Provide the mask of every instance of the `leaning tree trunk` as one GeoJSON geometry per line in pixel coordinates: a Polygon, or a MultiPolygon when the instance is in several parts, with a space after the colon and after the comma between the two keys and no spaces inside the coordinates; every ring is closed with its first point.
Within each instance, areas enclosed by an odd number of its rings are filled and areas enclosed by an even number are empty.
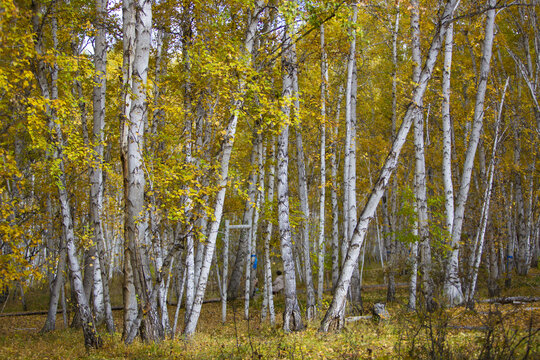
{"type": "Polygon", "coordinates": [[[358,257],[370,222],[374,215],[378,204],[388,184],[389,179],[396,166],[399,155],[414,119],[414,113],[417,108],[417,104],[421,103],[430,78],[447,28],[458,0],[448,0],[440,19],[438,29],[432,41],[424,67],[420,75],[420,80],[414,90],[410,105],[408,107],[400,128],[392,145],[391,151],[387,157],[377,181],[369,197],[353,234],[347,254],[331,304],[320,326],[320,331],[327,332],[333,329],[341,329],[344,325],[344,313],[347,293],[354,268],[357,264],[358,257]]]}
{"type": "Polygon", "coordinates": [[[484,44],[483,45],[483,55],[480,70],[480,74],[476,98],[473,127],[469,138],[469,142],[464,163],[460,188],[457,199],[454,215],[454,224],[452,230],[451,247],[452,251],[446,267],[444,286],[444,292],[446,299],[451,306],[461,303],[464,299],[458,272],[460,242],[461,238],[465,208],[468,195],[476,151],[479,141],[483,123],[484,109],[484,102],[490,68],[490,62],[492,54],[492,49],[494,33],[494,25],[496,12],[495,7],[496,0],[488,0],[487,4],[490,9],[487,13],[484,44]]]}
{"type": "MultiPolygon", "coordinates": [[[[238,92],[238,100],[235,101],[231,118],[226,130],[225,136],[223,142],[220,166],[220,172],[219,191],[216,195],[214,209],[214,216],[209,226],[209,229],[206,248],[191,313],[184,327],[183,334],[189,337],[195,332],[201,310],[215,248],[220,223],[222,218],[228,175],[229,163],[234,143],[234,139],[239,115],[244,101],[243,99],[245,92],[245,84],[244,80],[240,82],[238,92]]],[[[250,15],[244,45],[246,54],[250,55],[252,51],[255,38],[259,12],[263,6],[262,0],[255,0],[254,8],[250,15]]]]}
{"type": "Polygon", "coordinates": [[[296,293],[296,284],[295,263],[293,254],[291,233],[289,220],[288,173],[288,145],[290,114],[290,104],[293,94],[293,86],[295,67],[294,56],[290,37],[288,33],[288,25],[284,32],[283,44],[284,54],[282,60],[282,67],[283,87],[282,96],[283,102],[282,111],[285,123],[282,126],[278,137],[277,156],[277,160],[278,172],[277,177],[278,215],[279,232],[284,273],[285,308],[283,315],[283,329],[285,332],[302,330],[304,328],[296,293]]]}
{"type": "Polygon", "coordinates": [[[489,214],[489,209],[494,175],[496,164],[496,158],[499,139],[499,126],[502,114],[504,103],[504,99],[510,78],[507,78],[497,116],[495,127],[495,133],[493,142],[493,146],[490,163],[488,171],[488,175],[479,225],[471,258],[471,277],[469,280],[469,285],[466,290],[465,299],[469,307],[472,307],[474,295],[476,288],[477,277],[483,251],[485,233],[487,226],[489,214]]]}
{"type": "MultiPolygon", "coordinates": [[[[77,306],[82,322],[85,346],[97,348],[102,347],[102,341],[97,333],[88,302],[84,292],[80,268],[75,245],[73,223],[71,215],[71,207],[68,194],[63,151],[64,145],[61,123],[62,119],[58,119],[56,109],[52,106],[47,106],[46,112],[49,122],[50,139],[53,151],[52,156],[57,166],[53,174],[58,181],[57,185],[61,210],[63,235],[66,242],[66,250],[73,290],[76,295],[77,306]]],[[[55,58],[50,69],[50,74],[47,73],[47,67],[43,59],[43,36],[41,24],[44,8],[39,5],[35,5],[32,20],[36,37],[35,48],[38,57],[38,64],[35,74],[43,97],[50,100],[54,103],[58,98],[58,78],[59,68],[55,58]],[[50,75],[50,86],[47,80],[50,75]]],[[[57,30],[57,19],[53,16],[51,20],[51,32],[54,52],[58,49],[57,30]]],[[[58,286],[62,285],[61,277],[57,276],[58,286]]]]}

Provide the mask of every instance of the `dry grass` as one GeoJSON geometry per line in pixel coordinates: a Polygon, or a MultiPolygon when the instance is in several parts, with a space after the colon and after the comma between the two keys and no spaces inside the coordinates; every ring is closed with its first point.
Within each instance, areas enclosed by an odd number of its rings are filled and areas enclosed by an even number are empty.
{"type": "MultiPolygon", "coordinates": [[[[261,298],[255,299],[250,321],[243,320],[243,303],[240,299],[230,304],[227,324],[222,326],[220,303],[204,304],[196,335],[189,342],[182,339],[167,340],[159,344],[144,344],[136,342],[128,347],[123,344],[118,333],[111,336],[106,334],[104,329],[100,329],[104,342],[103,349],[87,351],[84,347],[82,331],[64,327],[61,314],[57,319],[57,330],[47,334],[38,334],[46,316],[0,317],[0,359],[245,359],[410,359],[462,359],[474,358],[499,359],[519,359],[527,355],[529,359],[540,358],[540,337],[538,331],[540,327],[540,303],[499,305],[479,304],[473,312],[461,307],[448,310],[440,310],[430,316],[405,311],[406,288],[398,288],[398,302],[388,307],[393,319],[382,323],[364,320],[348,324],[345,330],[339,333],[321,334],[317,332],[319,321],[308,324],[308,329],[300,333],[284,334],[281,329],[280,316],[283,306],[283,298],[277,297],[278,323],[273,326],[260,320],[261,298]]],[[[370,309],[373,303],[384,301],[386,289],[372,288],[363,293],[364,309],[370,309]]],[[[530,289],[538,285],[538,276],[534,274],[526,279],[519,279],[520,288],[513,291],[518,295],[520,289],[530,289]]],[[[21,311],[16,299],[5,308],[11,311],[21,311]]],[[[117,328],[121,327],[121,311],[115,311],[117,328]]],[[[35,310],[34,305],[28,310],[35,310]]]]}

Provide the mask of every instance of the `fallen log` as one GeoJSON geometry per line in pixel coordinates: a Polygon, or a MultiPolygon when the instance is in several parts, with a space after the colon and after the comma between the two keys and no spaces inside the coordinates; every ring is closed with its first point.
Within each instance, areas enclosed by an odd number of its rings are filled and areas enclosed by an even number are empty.
{"type": "MultiPolygon", "coordinates": [[[[27,316],[40,315],[44,315],[48,314],[48,310],[39,310],[35,311],[20,312],[10,313],[6,313],[0,314],[0,317],[12,317],[27,316]]],[[[117,307],[112,307],[112,310],[123,310],[123,306],[115,306],[117,307]]],[[[61,308],[60,310],[57,310],[57,314],[63,313],[62,312],[61,308]]]]}
{"type": "Polygon", "coordinates": [[[489,299],[479,300],[476,302],[481,303],[497,303],[502,304],[523,303],[538,302],[540,301],[540,297],[539,297],[514,296],[516,297],[502,297],[489,299]]]}
{"type": "MultiPolygon", "coordinates": [[[[14,317],[25,316],[42,315],[46,315],[48,312],[48,310],[39,310],[35,311],[20,312],[10,313],[4,313],[0,314],[0,317],[14,317]]],[[[203,301],[203,304],[220,302],[221,300],[218,298],[212,298],[203,301]]],[[[114,311],[122,310],[125,308],[122,306],[113,306],[112,309],[114,311]]],[[[169,306],[176,306],[176,303],[168,303],[169,306]]],[[[57,314],[63,313],[61,309],[57,310],[57,314]]]]}

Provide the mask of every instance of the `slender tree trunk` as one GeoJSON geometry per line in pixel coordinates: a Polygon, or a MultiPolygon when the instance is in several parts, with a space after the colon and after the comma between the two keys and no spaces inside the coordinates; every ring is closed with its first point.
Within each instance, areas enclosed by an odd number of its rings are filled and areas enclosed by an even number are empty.
{"type": "Polygon", "coordinates": [[[164,338],[163,330],[157,311],[157,294],[152,283],[152,275],[150,271],[147,245],[145,241],[148,226],[144,208],[144,193],[146,181],[144,171],[144,161],[143,157],[145,128],[147,115],[146,90],[151,39],[152,17],[152,4],[150,0],[138,0],[136,5],[135,44],[135,50],[133,66],[132,102],[129,117],[127,140],[127,188],[126,209],[127,231],[125,235],[125,239],[133,267],[134,283],[137,295],[138,315],[124,341],[128,344],[132,342],[139,331],[143,341],[158,342],[164,338]]]}
{"type": "Polygon", "coordinates": [[[487,4],[490,9],[487,12],[485,35],[478,87],[477,92],[473,126],[472,128],[463,169],[460,188],[457,199],[454,215],[454,224],[452,230],[452,236],[451,245],[452,251],[446,267],[445,281],[444,286],[444,292],[446,299],[451,306],[461,303],[464,300],[458,273],[459,253],[460,244],[465,208],[469,190],[474,160],[483,124],[484,106],[485,95],[490,68],[490,64],[494,34],[495,10],[495,0],[488,0],[487,4]]]}
{"type": "MultiPolygon", "coordinates": [[[[422,109],[423,104],[420,102],[414,116],[415,171],[415,189],[417,216],[418,231],[421,257],[420,269],[422,277],[422,293],[425,306],[428,311],[434,310],[433,295],[433,285],[431,277],[431,251],[428,224],[428,210],[426,188],[425,159],[424,150],[424,125],[422,109]]],[[[413,72],[413,82],[418,82],[420,77],[421,70],[420,66],[421,62],[420,35],[419,22],[419,5],[417,0],[412,1],[411,27],[412,31],[412,44],[413,62],[416,64],[413,72]]]]}
{"type": "Polygon", "coordinates": [[[304,327],[302,320],[296,293],[296,285],[295,264],[293,252],[289,216],[288,159],[289,161],[288,148],[290,114],[290,105],[294,91],[294,80],[295,64],[291,41],[288,31],[288,26],[285,27],[282,46],[284,50],[284,54],[282,58],[282,72],[283,82],[282,99],[283,103],[282,107],[282,111],[285,123],[281,125],[280,133],[278,137],[277,156],[278,175],[277,173],[278,218],[281,249],[284,272],[285,307],[283,315],[283,329],[285,332],[302,330],[304,327]]]}
{"type": "MultiPolygon", "coordinates": [[[[235,300],[238,295],[243,272],[248,249],[248,245],[250,230],[246,229],[242,229],[240,235],[235,261],[228,285],[228,297],[235,300]]],[[[255,130],[252,137],[253,139],[253,143],[250,158],[251,170],[248,182],[248,199],[246,199],[245,204],[242,222],[243,224],[247,224],[252,221],[253,216],[256,191],[257,173],[255,164],[256,164],[258,141],[256,132],[255,130]]]]}
{"type": "MultiPolygon", "coordinates": [[[[343,191],[343,240],[341,247],[342,264],[344,263],[351,235],[349,231],[352,222],[349,218],[353,215],[349,212],[351,207],[349,203],[351,193],[350,189],[351,183],[351,178],[350,173],[351,167],[350,162],[351,158],[352,124],[352,112],[356,111],[353,107],[354,100],[352,95],[353,91],[355,73],[354,73],[356,50],[356,30],[350,30],[351,41],[347,65],[347,82],[345,99],[346,107],[346,115],[345,119],[346,127],[345,139],[343,180],[344,184],[343,191]]],[[[353,7],[352,23],[356,23],[358,10],[357,4],[354,2],[353,7]]]]}
{"type": "MultiPolygon", "coordinates": [[[[88,302],[84,292],[81,274],[74,241],[74,232],[67,186],[63,153],[64,145],[61,122],[57,117],[56,109],[51,106],[47,106],[46,110],[53,151],[52,157],[58,165],[53,174],[56,178],[61,210],[63,235],[66,242],[66,250],[61,250],[61,255],[66,251],[70,272],[72,287],[76,295],[76,301],[82,322],[85,346],[99,348],[102,344],[101,339],[97,333],[88,302]]],[[[50,72],[50,87],[48,81],[47,68],[42,58],[43,54],[43,36],[41,22],[44,16],[44,7],[33,3],[33,11],[32,22],[35,33],[35,49],[38,56],[38,65],[35,74],[41,89],[41,95],[54,103],[58,98],[58,79],[59,67],[55,58],[52,64],[50,72]]],[[[57,28],[57,17],[51,16],[51,31],[54,53],[58,49],[57,28]]],[[[61,272],[59,273],[55,282],[55,289],[63,284],[61,272]]],[[[49,315],[43,331],[50,330],[49,315]]],[[[57,307],[57,298],[56,305],[51,300],[50,309],[57,307]]]]}
{"type": "Polygon", "coordinates": [[[378,204],[387,186],[390,177],[397,164],[398,157],[414,119],[414,112],[417,108],[417,104],[421,102],[434,67],[447,28],[458,0],[449,0],[446,4],[439,23],[438,29],[432,41],[425,64],[422,70],[418,84],[414,89],[412,98],[389,154],[379,176],[363,210],[353,234],[347,254],[331,304],[320,326],[320,331],[327,332],[333,329],[341,329],[344,324],[344,313],[347,293],[354,268],[357,264],[358,256],[366,234],[368,226],[375,213],[378,204]]]}
{"type": "MultiPolygon", "coordinates": [[[[529,252],[530,248],[529,243],[530,239],[527,233],[527,225],[525,213],[525,203],[523,193],[522,177],[519,170],[513,170],[515,197],[515,205],[517,216],[516,220],[517,250],[515,260],[517,273],[522,276],[527,275],[530,265],[529,252]]],[[[514,127],[514,136],[515,140],[514,153],[514,164],[519,169],[521,162],[521,142],[520,135],[516,127],[514,127]]]]}
{"type": "Polygon", "coordinates": [[[322,306],[323,294],[324,289],[325,249],[325,206],[326,184],[326,86],[328,82],[327,55],[326,54],[325,45],[324,24],[320,25],[321,61],[321,114],[320,157],[320,180],[319,209],[319,225],[318,248],[318,276],[317,299],[317,303],[319,310],[322,306]]]}
{"type": "Polygon", "coordinates": [[[102,169],[104,144],[105,110],[107,49],[105,23],[108,0],[96,0],[96,6],[97,18],[96,22],[97,32],[95,39],[95,45],[94,62],[96,71],[95,78],[95,85],[93,91],[93,130],[92,134],[94,151],[94,160],[90,169],[90,225],[93,230],[94,242],[91,253],[95,256],[93,270],[94,274],[93,302],[96,325],[99,325],[106,318],[107,327],[109,332],[114,332],[114,322],[109,298],[107,296],[108,304],[104,303],[104,282],[108,282],[108,279],[103,277],[102,261],[101,250],[104,246],[104,238],[102,222],[103,194],[103,173],[102,169]]]}
{"type": "Polygon", "coordinates": [[[337,139],[338,135],[338,127],[340,115],[342,95],[343,95],[343,87],[340,86],[339,90],[336,113],[336,121],[333,127],[332,140],[331,174],[332,182],[331,194],[332,208],[332,289],[334,289],[338,282],[340,266],[339,255],[340,248],[339,245],[339,215],[338,196],[337,192],[338,188],[338,179],[337,175],[338,169],[338,143],[337,139]]]}
{"type": "Polygon", "coordinates": [[[194,234],[188,234],[186,241],[186,291],[185,308],[184,321],[187,322],[191,313],[191,311],[195,294],[195,289],[196,285],[195,280],[195,253],[194,234]]]}
{"type": "Polygon", "coordinates": [[[452,234],[454,215],[454,194],[452,176],[452,168],[451,164],[452,156],[452,125],[450,113],[450,86],[453,45],[453,21],[449,26],[446,35],[444,53],[444,61],[442,87],[442,93],[443,97],[442,104],[443,149],[442,166],[445,201],[445,208],[446,230],[448,234],[452,234]]]}
{"type": "MultiPolygon", "coordinates": [[[[209,275],[211,263],[215,248],[215,244],[223,211],[228,175],[229,163],[234,143],[234,138],[238,121],[238,117],[243,103],[243,98],[245,90],[245,83],[241,81],[238,92],[240,97],[235,101],[232,115],[225,134],[222,150],[219,187],[220,189],[216,196],[214,208],[214,216],[209,226],[209,230],[206,248],[202,264],[201,271],[193,305],[190,316],[184,327],[183,334],[189,337],[194,333],[198,322],[209,275]]],[[[253,47],[258,19],[259,12],[263,5],[262,0],[255,0],[254,8],[250,16],[247,29],[245,43],[245,53],[250,57],[253,47]]]]}
{"type": "Polygon", "coordinates": [[[508,78],[504,89],[498,115],[497,114],[495,133],[490,163],[488,171],[488,175],[481,214],[479,227],[478,228],[472,255],[472,262],[471,277],[469,283],[469,287],[466,289],[465,300],[470,307],[472,307],[480,263],[482,256],[485,235],[489,214],[489,210],[491,195],[493,180],[496,164],[496,159],[499,136],[499,125],[502,114],[502,110],[504,105],[504,98],[508,84],[509,78],[508,78]]]}
{"type": "Polygon", "coordinates": [[[267,211],[265,215],[266,219],[264,235],[264,262],[265,270],[264,268],[265,278],[265,303],[267,306],[271,324],[275,324],[275,314],[273,297],[271,261],[270,256],[270,241],[272,237],[273,225],[271,217],[274,213],[274,194],[275,176],[276,146],[276,141],[275,137],[272,137],[272,150],[270,155],[271,163],[269,171],[268,187],[266,203],[268,204],[267,211]]]}
{"type": "Polygon", "coordinates": [[[222,301],[222,324],[226,324],[227,302],[227,286],[229,254],[229,220],[225,220],[225,233],[223,239],[223,270],[222,281],[223,281],[221,289],[222,301]]]}
{"type": "MultiPolygon", "coordinates": [[[[174,339],[176,333],[178,321],[179,313],[182,301],[186,280],[186,274],[187,272],[185,267],[179,267],[178,271],[177,284],[177,301],[172,330],[172,338],[174,339]]],[[[179,261],[180,264],[184,264],[186,262],[179,261]]]]}
{"type": "MultiPolygon", "coordinates": [[[[127,208],[128,188],[128,140],[129,116],[131,109],[131,94],[133,65],[134,59],[135,35],[135,4],[134,0],[126,0],[122,2],[123,30],[123,40],[122,91],[122,110],[120,115],[121,119],[121,159],[123,171],[124,187],[124,234],[128,232],[127,226],[129,221],[127,208]]],[[[128,242],[125,240],[123,248],[123,271],[124,275],[123,284],[123,293],[124,319],[122,338],[125,339],[129,331],[133,326],[137,316],[137,305],[134,281],[133,268],[131,262],[131,252],[128,246],[128,242]]]]}
{"type": "MultiPolygon", "coordinates": [[[[303,217],[301,223],[302,250],[304,266],[304,274],[306,282],[306,316],[307,320],[311,320],[315,317],[316,311],[316,303],[311,264],[309,231],[310,223],[310,217],[308,193],[303,144],[300,125],[297,127],[296,132],[297,165],[299,189],[300,207],[303,217]]],[[[294,61],[293,88],[293,93],[295,108],[295,116],[299,116],[299,101],[298,82],[296,68],[296,55],[293,54],[294,61]]],[[[291,51],[295,52],[293,45],[291,51]]]]}
{"type": "Polygon", "coordinates": [[[57,269],[55,278],[51,285],[49,303],[49,307],[47,317],[44,325],[40,332],[43,333],[55,330],[56,317],[61,287],[63,287],[64,281],[64,273],[66,265],[66,249],[64,240],[64,236],[60,236],[59,249],[60,250],[59,255],[57,269]]]}

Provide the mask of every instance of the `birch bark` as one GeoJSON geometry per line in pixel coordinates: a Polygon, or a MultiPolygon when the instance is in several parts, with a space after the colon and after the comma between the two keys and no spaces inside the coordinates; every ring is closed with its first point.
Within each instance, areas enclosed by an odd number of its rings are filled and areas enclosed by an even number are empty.
{"type": "MultiPolygon", "coordinates": [[[[414,126],[415,162],[415,189],[417,216],[417,223],[419,239],[421,259],[420,268],[422,276],[422,293],[425,306],[428,311],[434,310],[435,305],[433,301],[433,285],[431,277],[431,251],[428,224],[428,210],[426,188],[425,159],[424,150],[424,125],[422,109],[423,105],[421,100],[415,113],[414,126]]],[[[420,77],[421,69],[420,29],[419,28],[419,4],[417,0],[412,1],[411,27],[412,31],[412,45],[413,61],[415,65],[413,72],[413,82],[418,82],[420,77]]]]}
{"type": "Polygon", "coordinates": [[[481,260],[483,250],[485,234],[489,215],[489,210],[493,181],[494,173],[496,165],[496,158],[499,139],[499,126],[504,104],[504,99],[510,78],[507,78],[497,116],[495,127],[495,138],[494,136],[491,158],[488,171],[488,179],[487,179],[480,221],[475,241],[475,245],[473,249],[472,260],[471,278],[469,282],[469,286],[466,290],[465,299],[469,307],[472,307],[474,294],[475,293],[479,267],[481,260]]]}
{"type": "Polygon", "coordinates": [[[451,23],[448,28],[445,39],[444,58],[443,76],[442,85],[442,93],[443,97],[442,104],[443,147],[442,167],[445,198],[446,231],[450,234],[452,233],[454,212],[454,192],[453,187],[451,162],[452,158],[452,125],[450,113],[450,86],[453,45],[453,23],[451,23]]]}
{"type": "Polygon", "coordinates": [[[290,108],[293,101],[295,64],[291,41],[288,31],[288,26],[285,26],[282,45],[284,53],[282,59],[282,83],[283,81],[282,100],[283,104],[281,110],[283,114],[284,122],[281,126],[280,132],[278,136],[277,157],[277,164],[278,168],[277,179],[278,213],[278,218],[281,249],[284,272],[285,308],[283,315],[283,330],[286,332],[302,330],[304,328],[298,303],[296,292],[296,283],[295,264],[293,252],[290,225],[289,221],[288,172],[288,146],[290,115],[290,108]]]}
{"type": "Polygon", "coordinates": [[[332,187],[331,190],[332,214],[332,289],[335,289],[338,281],[340,268],[339,254],[340,250],[339,241],[339,216],[338,195],[337,191],[339,186],[337,174],[338,170],[338,126],[340,117],[341,103],[343,95],[343,86],[340,85],[337,103],[336,116],[336,120],[332,130],[332,145],[331,168],[332,187]]]}
{"type": "MultiPolygon", "coordinates": [[[[308,193],[306,173],[305,167],[303,143],[300,124],[295,132],[296,137],[297,161],[298,178],[299,188],[300,208],[303,215],[301,224],[302,250],[304,266],[304,274],[306,282],[306,316],[307,320],[312,320],[315,316],[316,312],[315,297],[310,252],[309,225],[310,217],[308,193]]],[[[299,101],[298,82],[296,68],[296,55],[293,54],[294,61],[293,86],[293,95],[295,110],[295,116],[299,116],[299,101]]],[[[295,53],[293,45],[291,51],[295,53]]]]}
{"type": "MultiPolygon", "coordinates": [[[[70,273],[72,288],[76,296],[76,301],[82,324],[85,346],[97,348],[102,347],[102,341],[96,330],[87,298],[84,291],[81,272],[74,242],[75,238],[71,213],[71,207],[68,194],[64,160],[64,143],[61,125],[62,119],[58,119],[56,109],[48,105],[46,109],[46,114],[49,122],[50,140],[53,150],[52,156],[59,167],[53,171],[58,181],[57,185],[61,211],[63,233],[66,243],[66,250],[70,273]]],[[[45,14],[44,9],[41,5],[33,4],[33,11],[32,22],[35,33],[35,48],[38,58],[35,73],[43,97],[53,101],[58,100],[58,78],[59,68],[55,57],[49,74],[47,74],[46,67],[43,58],[44,53],[43,36],[41,22],[45,14]],[[50,85],[47,79],[50,74],[50,85]]],[[[56,17],[51,16],[51,32],[53,43],[53,49],[55,56],[58,45],[57,33],[58,27],[56,17]]],[[[55,286],[63,284],[61,277],[57,275],[55,286]]]]}
{"type": "Polygon", "coordinates": [[[103,195],[104,186],[103,179],[104,130],[105,124],[106,67],[107,61],[107,51],[105,22],[107,11],[108,0],[96,0],[96,7],[97,16],[96,25],[97,31],[95,42],[94,62],[96,71],[95,78],[95,85],[93,91],[93,132],[94,160],[90,170],[90,224],[93,230],[95,248],[93,252],[97,255],[94,261],[94,279],[93,302],[96,321],[98,325],[105,319],[108,331],[114,332],[114,321],[112,317],[112,310],[108,293],[108,279],[106,275],[104,264],[104,237],[102,221],[103,195]]]}
{"type": "Polygon", "coordinates": [[[322,302],[324,287],[324,279],[325,239],[325,206],[326,184],[326,88],[328,81],[327,59],[325,47],[325,41],[324,24],[320,25],[321,67],[321,120],[320,151],[320,183],[319,206],[319,223],[318,246],[318,276],[317,299],[318,308],[322,308],[322,302]]]}
{"type": "Polygon", "coordinates": [[[137,295],[138,314],[125,339],[125,343],[131,343],[139,331],[143,341],[159,342],[164,338],[163,328],[157,312],[157,293],[154,289],[149,265],[148,248],[145,239],[148,226],[144,208],[144,193],[146,181],[144,171],[144,161],[143,157],[144,139],[147,111],[146,99],[147,99],[146,89],[151,41],[152,15],[152,2],[148,0],[138,0],[135,9],[135,49],[132,73],[133,81],[131,90],[132,98],[127,135],[127,174],[126,209],[127,231],[125,235],[125,240],[133,268],[134,278],[134,283],[137,295]]]}
{"type": "Polygon", "coordinates": [[[275,323],[275,314],[273,297],[271,260],[270,255],[270,241],[272,237],[273,224],[270,218],[274,212],[274,187],[275,183],[276,141],[275,136],[272,139],[272,147],[271,154],[269,155],[271,163],[269,171],[268,184],[267,199],[266,197],[267,209],[264,236],[264,262],[265,270],[264,268],[265,278],[265,303],[267,307],[271,325],[275,323]]]}
{"type": "MultiPolygon", "coordinates": [[[[132,75],[134,55],[135,39],[135,4],[134,0],[126,0],[122,2],[122,16],[123,22],[122,26],[123,40],[122,90],[122,100],[123,102],[120,116],[121,118],[121,158],[124,182],[124,202],[128,197],[127,191],[128,187],[127,181],[128,177],[128,121],[131,108],[131,100],[132,75]]],[[[123,270],[124,274],[123,285],[123,293],[124,319],[122,338],[125,339],[129,331],[132,327],[137,316],[137,305],[133,274],[133,268],[131,262],[131,253],[127,241],[124,241],[124,255],[123,270]]],[[[127,233],[128,218],[127,205],[125,201],[124,218],[124,233],[127,233]]]]}
{"type": "Polygon", "coordinates": [[[446,4],[430,47],[425,64],[422,70],[418,84],[414,89],[411,103],[408,107],[389,154],[361,215],[354,231],[344,264],[331,304],[320,326],[320,331],[327,332],[333,329],[341,329],[344,324],[344,313],[347,293],[354,268],[357,264],[358,256],[366,234],[368,226],[375,213],[378,204],[387,186],[390,176],[395,168],[401,150],[413,121],[416,104],[421,102],[431,76],[447,27],[452,18],[452,14],[459,0],[448,0],[446,4]]]}
{"type": "Polygon", "coordinates": [[[463,168],[460,188],[457,199],[454,214],[454,224],[452,230],[452,234],[451,245],[452,251],[446,267],[444,287],[444,292],[446,299],[451,306],[461,303],[464,299],[458,274],[459,252],[465,207],[469,190],[475,156],[483,124],[484,106],[485,95],[490,68],[490,64],[494,34],[495,10],[496,0],[488,0],[487,3],[489,9],[486,14],[485,37],[483,47],[483,54],[480,69],[480,73],[477,91],[474,115],[474,119],[463,168]]]}
{"type": "MultiPolygon", "coordinates": [[[[214,215],[213,219],[209,225],[209,229],[206,248],[202,264],[201,271],[190,316],[184,327],[183,334],[188,337],[192,335],[195,331],[199,317],[207,284],[211,264],[214,253],[217,236],[222,216],[228,177],[229,162],[231,156],[238,119],[243,103],[243,97],[245,90],[245,83],[242,81],[239,86],[239,99],[235,101],[232,115],[226,130],[222,148],[222,152],[220,166],[220,179],[219,184],[220,190],[216,196],[214,208],[214,215]]],[[[259,13],[263,6],[263,1],[259,0],[255,0],[255,4],[250,16],[247,28],[244,49],[248,59],[250,59],[256,33],[259,13]]]]}

